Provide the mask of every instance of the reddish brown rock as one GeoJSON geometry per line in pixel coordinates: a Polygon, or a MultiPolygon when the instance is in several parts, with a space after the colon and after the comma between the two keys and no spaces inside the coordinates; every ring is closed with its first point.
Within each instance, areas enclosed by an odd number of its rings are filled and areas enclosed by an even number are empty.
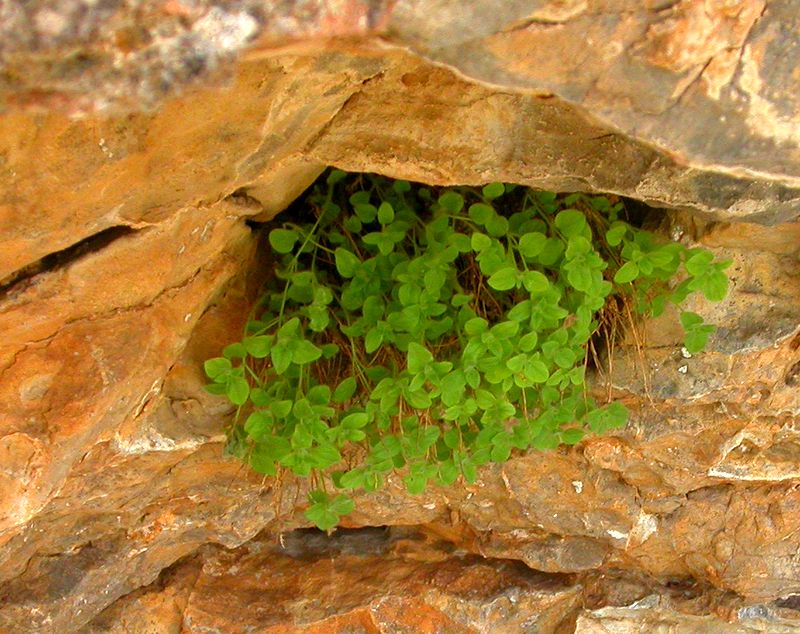
{"type": "Polygon", "coordinates": [[[288,2],[37,2],[6,2],[0,21],[0,353],[0,630],[58,632],[75,630],[106,610],[92,626],[114,632],[231,626],[229,604],[243,601],[254,627],[313,632],[338,627],[520,631],[524,622],[591,632],[670,628],[674,631],[768,631],[796,618],[792,595],[799,593],[798,524],[800,334],[798,235],[799,168],[796,1],[646,3],[632,8],[605,2],[288,2]],[[240,547],[265,529],[274,535],[304,526],[304,482],[263,480],[221,454],[229,408],[202,391],[202,362],[236,337],[270,263],[258,254],[259,227],[302,192],[327,164],[444,184],[505,180],[556,190],[606,191],[683,212],[663,212],[662,232],[733,260],[731,297],[716,306],[699,301],[690,307],[721,326],[702,355],[686,356],[672,314],[644,325],[611,355],[614,370],[595,379],[597,391],[624,400],[635,414],[626,431],[547,454],[530,453],[484,470],[478,483],[407,496],[397,475],[380,494],[361,497],[346,526],[419,526],[481,561],[447,551],[315,554],[319,576],[304,584],[302,561],[259,541],[227,556],[206,546],[240,547]],[[692,603],[633,603],[675,588],[691,595],[692,603]],[[270,575],[281,573],[304,603],[293,605],[270,575]],[[313,604],[314,584],[337,593],[332,605],[313,604]],[[160,577],[161,571],[205,548],[203,556],[160,577]],[[268,590],[277,598],[268,605],[242,600],[268,590]],[[377,590],[376,569],[394,584],[387,595],[377,590]],[[614,579],[595,592],[589,582],[600,577],[614,579]]]}
{"type": "Polygon", "coordinates": [[[676,614],[673,610],[652,608],[644,606],[632,608],[606,608],[582,614],[577,619],[575,634],[637,634],[644,631],[659,634],[758,634],[762,633],[791,634],[796,631],[796,625],[791,621],[778,618],[754,618],[735,623],[731,623],[717,617],[676,614]]]}
{"type": "Polygon", "coordinates": [[[452,557],[427,562],[426,551],[412,543],[388,540],[380,532],[344,534],[330,540],[315,534],[289,534],[281,543],[256,541],[231,554],[221,553],[208,559],[188,601],[183,623],[185,632],[205,632],[215,628],[220,631],[277,633],[302,632],[342,632],[360,628],[367,632],[472,632],[567,631],[578,607],[580,588],[558,577],[534,572],[515,562],[452,557]],[[232,614],[231,605],[240,607],[232,614]]]}
{"type": "Polygon", "coordinates": [[[232,552],[210,547],[166,570],[155,583],[125,596],[80,630],[81,634],[148,634],[156,632],[236,632],[291,633],[368,632],[381,633],[408,632],[499,633],[534,632],[545,634],[628,632],[704,632],[727,634],[786,633],[794,631],[790,611],[778,605],[745,607],[732,595],[694,591],[689,588],[654,588],[643,578],[618,574],[585,577],[536,572],[506,559],[480,559],[455,550],[429,533],[400,528],[341,531],[330,537],[315,531],[296,531],[271,538],[263,535],[232,552]]]}

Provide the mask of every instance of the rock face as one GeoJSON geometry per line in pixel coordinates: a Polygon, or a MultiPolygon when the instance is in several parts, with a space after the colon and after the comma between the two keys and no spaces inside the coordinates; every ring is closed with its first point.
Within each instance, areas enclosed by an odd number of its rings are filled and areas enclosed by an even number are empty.
{"type": "Polygon", "coordinates": [[[781,632],[797,629],[796,594],[800,594],[800,430],[800,141],[797,2],[554,2],[163,2],[41,2],[7,2],[0,10],[0,437],[0,632],[291,631],[615,632],[654,631],[781,632]],[[303,482],[264,482],[221,454],[226,406],[202,391],[201,363],[237,336],[268,270],[261,225],[295,199],[328,164],[439,184],[478,184],[499,179],[557,191],[601,191],[624,195],[661,208],[660,231],[733,259],[731,296],[721,304],[692,307],[721,326],[706,353],[687,359],[670,315],[645,325],[641,352],[619,348],[611,376],[597,376],[597,386],[624,400],[635,415],[626,431],[549,453],[525,455],[483,471],[479,483],[408,497],[397,484],[359,501],[349,527],[390,526],[406,528],[348,533],[329,540],[302,531],[303,482]],[[320,587],[335,599],[318,601],[320,587]]]}
{"type": "Polygon", "coordinates": [[[443,632],[516,634],[520,632],[589,633],[628,632],[702,632],[740,634],[764,632],[788,634],[797,630],[782,608],[743,613],[735,625],[720,616],[736,607],[730,596],[714,595],[716,615],[698,615],[704,606],[695,598],[686,598],[684,589],[650,593],[646,583],[586,577],[540,573],[512,560],[479,558],[461,553],[422,531],[399,528],[342,531],[330,538],[316,532],[295,531],[279,541],[260,537],[231,552],[207,547],[164,573],[156,584],[137,591],[116,602],[79,632],[83,634],[142,634],[152,632],[260,632],[274,634],[293,632],[437,633],[443,632]],[[612,607],[621,601],[633,602],[630,608],[612,607]],[[600,602],[613,605],[601,608],[592,607],[600,602]]]}

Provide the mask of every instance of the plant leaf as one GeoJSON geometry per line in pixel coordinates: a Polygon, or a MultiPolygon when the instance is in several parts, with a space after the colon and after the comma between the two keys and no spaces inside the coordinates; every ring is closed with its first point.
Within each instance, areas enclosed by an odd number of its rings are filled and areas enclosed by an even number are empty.
{"type": "Polygon", "coordinates": [[[295,244],[299,239],[299,235],[297,231],[278,228],[273,230],[269,234],[269,241],[271,246],[277,253],[284,254],[291,252],[295,244]]]}
{"type": "Polygon", "coordinates": [[[302,365],[310,363],[320,358],[322,354],[322,350],[307,340],[300,340],[294,350],[292,356],[292,361],[298,365],[302,365]]]}
{"type": "Polygon", "coordinates": [[[482,193],[485,198],[491,200],[497,198],[501,196],[505,193],[505,187],[502,183],[498,182],[494,182],[486,185],[482,189],[482,193]]]}
{"type": "Polygon", "coordinates": [[[634,262],[630,261],[625,263],[616,273],[614,277],[614,281],[619,284],[627,283],[631,282],[637,278],[639,274],[639,266],[634,262]]]}
{"type": "Polygon", "coordinates": [[[487,282],[490,287],[496,290],[503,291],[510,290],[516,286],[518,277],[518,270],[514,267],[508,266],[500,269],[490,276],[487,282]]]}
{"type": "Polygon", "coordinates": [[[249,386],[246,380],[240,376],[231,376],[227,382],[226,393],[231,402],[236,405],[242,405],[247,401],[249,394],[249,386]]]}
{"type": "Polygon", "coordinates": [[[331,399],[336,403],[343,403],[349,400],[355,392],[357,387],[357,383],[355,377],[351,376],[344,379],[336,388],[331,399]]]}
{"type": "Polygon", "coordinates": [[[433,361],[433,355],[428,349],[414,342],[408,344],[407,363],[408,370],[413,374],[417,374],[423,371],[427,365],[433,361]]]}
{"type": "Polygon", "coordinates": [[[348,278],[352,278],[362,263],[353,253],[343,248],[339,247],[334,252],[335,261],[337,270],[342,277],[348,278]]]}
{"type": "Polygon", "coordinates": [[[204,371],[209,378],[214,379],[227,375],[232,370],[232,365],[229,359],[222,357],[207,360],[204,364],[204,371]]]}

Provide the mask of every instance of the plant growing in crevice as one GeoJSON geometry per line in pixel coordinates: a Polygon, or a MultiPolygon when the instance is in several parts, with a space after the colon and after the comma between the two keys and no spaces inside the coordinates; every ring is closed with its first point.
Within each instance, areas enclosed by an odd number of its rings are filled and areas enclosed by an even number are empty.
{"type": "MultiPolygon", "coordinates": [[[[447,486],[459,479],[475,482],[480,465],[508,460],[513,451],[544,450],[580,441],[586,432],[599,433],[625,425],[628,411],[617,401],[599,405],[586,392],[585,375],[589,345],[611,307],[621,300],[641,315],[654,316],[698,291],[714,302],[727,294],[726,262],[715,261],[712,253],[663,240],[624,221],[622,204],[603,196],[559,195],[499,183],[439,190],[374,176],[349,176],[335,169],[313,189],[307,221],[286,221],[269,233],[269,243],[280,260],[277,272],[247,324],[243,339],[226,347],[222,356],[205,362],[211,393],[225,395],[238,409],[229,431],[229,451],[266,476],[286,470],[312,481],[306,517],[322,529],[330,529],[354,508],[349,491],[380,489],[388,473],[400,469],[408,492],[418,495],[431,482],[447,486]]],[[[700,352],[714,328],[693,312],[681,312],[687,350],[700,352]]]]}

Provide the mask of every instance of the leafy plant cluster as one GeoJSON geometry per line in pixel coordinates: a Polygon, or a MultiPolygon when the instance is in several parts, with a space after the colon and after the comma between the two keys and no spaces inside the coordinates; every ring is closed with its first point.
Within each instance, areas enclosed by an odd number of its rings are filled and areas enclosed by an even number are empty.
{"type": "MultiPolygon", "coordinates": [[[[643,315],[659,315],[669,303],[680,304],[694,291],[715,302],[727,294],[726,262],[716,262],[710,252],[662,240],[625,222],[623,205],[606,197],[577,194],[562,196],[494,182],[482,188],[461,187],[435,191],[403,181],[333,171],[313,190],[307,221],[285,221],[268,236],[280,263],[275,277],[246,327],[243,339],[226,347],[222,356],[205,362],[211,393],[224,395],[239,409],[229,433],[229,450],[262,474],[275,475],[284,470],[313,480],[306,517],[320,528],[329,530],[354,508],[348,491],[379,489],[390,472],[400,469],[408,492],[419,495],[430,481],[449,486],[459,478],[474,483],[480,465],[508,460],[514,450],[548,449],[626,424],[627,410],[617,402],[600,406],[586,394],[585,375],[592,339],[622,304],[643,315]]],[[[714,328],[693,312],[680,313],[689,352],[701,351],[714,328]]]]}

